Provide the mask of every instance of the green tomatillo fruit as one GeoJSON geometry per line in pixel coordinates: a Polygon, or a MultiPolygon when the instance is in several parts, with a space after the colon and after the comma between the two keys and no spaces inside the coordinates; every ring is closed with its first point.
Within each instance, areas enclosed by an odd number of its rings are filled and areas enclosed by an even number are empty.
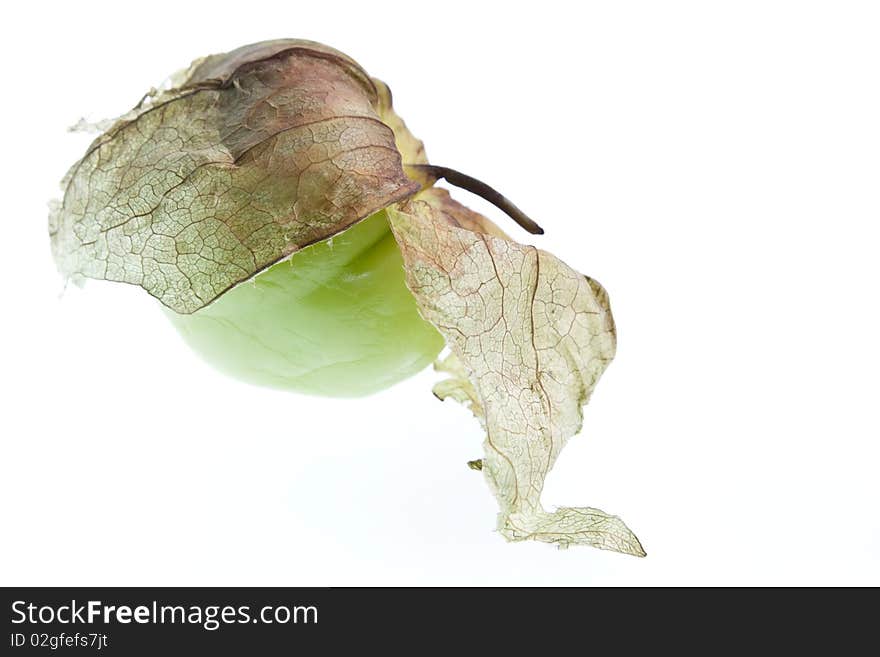
{"type": "Polygon", "coordinates": [[[259,43],[198,60],[109,126],[62,180],[63,198],[50,212],[49,230],[53,255],[63,276],[125,282],[141,287],[158,300],[187,342],[209,362],[229,374],[258,384],[336,397],[365,395],[387,387],[426,367],[446,344],[450,354],[434,366],[449,376],[435,385],[433,394],[467,404],[486,430],[483,458],[468,463],[482,473],[499,503],[498,532],[510,541],[531,539],[560,545],[583,544],[643,557],[641,543],[619,518],[590,507],[543,508],[540,498],[546,476],[568,439],[581,429],[583,407],[616,350],[616,331],[604,288],[545,251],[511,240],[490,221],[460,204],[434,185],[440,179],[485,197],[533,235],[544,231],[493,188],[456,170],[429,164],[424,148],[393,111],[390,90],[345,54],[315,42],[287,39],[259,43]]]}
{"type": "Polygon", "coordinates": [[[445,343],[437,330],[420,316],[414,298],[405,285],[403,262],[384,211],[380,211],[336,236],[307,247],[226,292],[207,307],[188,315],[168,310],[167,314],[191,348],[224,372],[253,383],[328,396],[358,396],[381,390],[419,371],[434,361],[445,343]]]}

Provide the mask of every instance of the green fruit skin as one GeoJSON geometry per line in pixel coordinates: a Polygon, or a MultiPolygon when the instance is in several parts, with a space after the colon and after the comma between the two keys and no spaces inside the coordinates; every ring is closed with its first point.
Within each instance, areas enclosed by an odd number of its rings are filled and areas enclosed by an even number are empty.
{"type": "Polygon", "coordinates": [[[420,317],[414,298],[405,285],[403,261],[383,210],[332,238],[309,246],[223,294],[212,304],[188,316],[165,311],[188,345],[210,364],[226,374],[254,384],[315,395],[335,397],[358,397],[380,391],[422,370],[436,358],[445,342],[435,328],[420,317]]]}

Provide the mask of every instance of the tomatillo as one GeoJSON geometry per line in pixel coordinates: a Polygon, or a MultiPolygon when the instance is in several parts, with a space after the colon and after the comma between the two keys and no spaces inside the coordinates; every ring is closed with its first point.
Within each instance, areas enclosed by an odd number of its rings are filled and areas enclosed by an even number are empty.
{"type": "Polygon", "coordinates": [[[398,246],[391,233],[385,211],[379,211],[336,236],[307,247],[224,293],[208,306],[188,315],[166,310],[166,314],[190,347],[210,364],[228,374],[251,383],[311,394],[338,397],[357,397],[382,390],[422,370],[435,359],[445,344],[437,330],[420,316],[413,296],[405,285],[403,263],[398,246]]]}

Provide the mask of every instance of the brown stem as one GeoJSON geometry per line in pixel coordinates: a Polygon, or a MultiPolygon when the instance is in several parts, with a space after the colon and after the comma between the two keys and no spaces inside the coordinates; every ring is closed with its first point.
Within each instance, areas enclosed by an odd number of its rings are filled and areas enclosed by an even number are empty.
{"type": "Polygon", "coordinates": [[[508,199],[496,190],[485,183],[472,177],[450,168],[426,164],[415,164],[407,166],[418,170],[435,179],[444,179],[451,184],[478,195],[494,205],[504,212],[525,230],[532,234],[544,234],[544,230],[508,199]]]}

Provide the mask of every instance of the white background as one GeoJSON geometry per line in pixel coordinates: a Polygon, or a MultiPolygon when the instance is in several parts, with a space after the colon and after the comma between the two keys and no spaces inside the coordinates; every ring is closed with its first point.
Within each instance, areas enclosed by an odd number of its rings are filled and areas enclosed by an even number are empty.
{"type": "Polygon", "coordinates": [[[2,414],[0,583],[7,585],[684,584],[880,584],[878,368],[878,221],[880,217],[880,15],[871,2],[476,3],[248,2],[66,3],[53,9],[17,4],[2,26],[2,414]],[[431,370],[367,400],[345,401],[310,398],[255,388],[218,375],[187,351],[149,296],[129,286],[96,282],[64,293],[49,253],[45,209],[67,167],[80,156],[91,137],[64,132],[80,115],[97,120],[124,112],[150,87],[197,56],[283,35],[310,38],[338,47],[392,86],[397,109],[426,144],[433,161],[485,178],[545,226],[547,236],[530,239],[490,207],[461,192],[458,198],[492,216],[515,236],[551,251],[608,287],[619,330],[619,351],[586,410],[584,431],[566,447],[544,490],[545,505],[592,505],[620,515],[641,538],[649,555],[643,560],[585,548],[559,551],[545,544],[506,544],[494,531],[496,505],[483,480],[464,463],[480,456],[481,430],[463,408],[433,399],[431,370]]]}

